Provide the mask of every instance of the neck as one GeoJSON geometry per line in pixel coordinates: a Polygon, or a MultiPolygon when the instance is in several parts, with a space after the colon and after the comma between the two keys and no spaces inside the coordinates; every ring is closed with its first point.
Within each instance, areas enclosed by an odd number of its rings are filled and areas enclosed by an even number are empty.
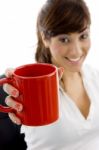
{"type": "Polygon", "coordinates": [[[81,77],[81,76],[80,72],[72,72],[64,71],[64,73],[62,77],[61,84],[64,90],[66,91],[72,88],[73,87],[74,87],[79,83],[77,82],[81,83],[82,82],[81,77]]]}
{"type": "Polygon", "coordinates": [[[71,80],[74,81],[80,77],[81,79],[81,73],[79,72],[74,72],[64,71],[63,75],[62,80],[66,82],[71,81],[71,80]]]}

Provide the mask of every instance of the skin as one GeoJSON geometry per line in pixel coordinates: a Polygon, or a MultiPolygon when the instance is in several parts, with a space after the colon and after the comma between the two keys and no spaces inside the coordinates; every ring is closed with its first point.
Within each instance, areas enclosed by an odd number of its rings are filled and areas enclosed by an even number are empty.
{"type": "Polygon", "coordinates": [[[44,39],[44,37],[43,36],[43,41],[48,48],[50,49],[52,57],[52,61],[56,66],[61,67],[61,66],[65,69],[66,73],[65,76],[69,76],[70,74],[74,76],[75,71],[76,72],[79,72],[84,61],[86,57],[90,47],[90,32],[89,28],[86,28],[83,32],[79,33],[62,34],[52,38],[48,40],[44,39]],[[70,62],[70,59],[74,59],[74,60],[74,61],[71,60],[70,62]],[[77,61],[75,61],[76,59],[80,59],[77,61]]]}
{"type": "Polygon", "coordinates": [[[42,37],[43,41],[46,47],[47,47],[50,49],[52,57],[52,61],[56,66],[61,67],[61,65],[64,69],[64,72],[62,78],[62,80],[60,80],[60,83],[65,92],[67,93],[70,98],[71,96],[71,98],[77,106],[85,119],[87,118],[89,111],[90,105],[90,101],[88,96],[85,90],[82,79],[81,70],[83,63],[89,51],[91,45],[90,36],[90,30],[88,26],[86,29],[79,33],[78,32],[67,34],[62,34],[52,38],[48,40],[45,39],[43,35],[42,37]],[[79,93],[78,91],[79,88],[79,93]]]}
{"type": "MultiPolygon", "coordinates": [[[[52,63],[58,67],[58,74],[60,79],[60,83],[65,92],[70,96],[77,106],[81,112],[84,117],[87,118],[89,110],[90,105],[90,101],[84,88],[81,75],[81,68],[84,61],[87,55],[91,44],[90,39],[90,30],[88,26],[85,30],[79,33],[78,32],[67,34],[61,34],[57,36],[53,37],[49,39],[46,39],[42,32],[41,34],[42,38],[45,47],[49,48],[52,56],[52,63]],[[79,95],[78,92],[78,88],[79,90],[79,95]]],[[[7,97],[6,100],[7,105],[17,110],[18,111],[22,111],[23,107],[23,106],[14,100],[12,99],[18,96],[19,94],[18,90],[8,84],[4,84],[4,89],[10,96],[7,97]]],[[[14,115],[16,114],[10,113],[9,114],[10,119],[17,124],[21,124],[21,120],[14,115]]],[[[6,74],[7,77],[11,77],[13,70],[7,70],[5,74],[6,74]]]]}

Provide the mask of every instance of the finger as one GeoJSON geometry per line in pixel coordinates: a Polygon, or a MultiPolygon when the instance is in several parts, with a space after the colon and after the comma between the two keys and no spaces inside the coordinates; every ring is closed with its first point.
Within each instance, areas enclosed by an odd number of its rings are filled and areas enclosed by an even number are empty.
{"type": "Polygon", "coordinates": [[[63,75],[64,69],[65,68],[61,67],[59,68],[58,69],[58,75],[60,81],[63,75]]]}
{"type": "Polygon", "coordinates": [[[7,83],[6,82],[3,86],[4,91],[8,94],[14,97],[18,97],[19,96],[19,92],[16,88],[11,85],[7,83]]]}
{"type": "Polygon", "coordinates": [[[8,113],[9,116],[12,121],[13,122],[18,125],[22,124],[21,123],[21,120],[13,113],[8,113]]]}
{"type": "Polygon", "coordinates": [[[6,77],[12,77],[14,70],[15,69],[9,68],[7,69],[6,69],[5,73],[6,77]]]}
{"type": "Polygon", "coordinates": [[[20,103],[14,100],[11,96],[7,96],[5,100],[5,103],[10,107],[14,109],[18,112],[21,112],[23,108],[23,105],[20,103]]]}

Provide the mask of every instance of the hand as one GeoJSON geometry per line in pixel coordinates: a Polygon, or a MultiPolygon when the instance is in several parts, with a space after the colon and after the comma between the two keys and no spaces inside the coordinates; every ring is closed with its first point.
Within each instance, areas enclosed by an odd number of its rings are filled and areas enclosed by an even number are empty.
{"type": "MultiPolygon", "coordinates": [[[[19,96],[19,92],[16,88],[11,85],[7,83],[6,82],[3,86],[4,91],[8,94],[10,95],[6,97],[5,101],[8,106],[13,108],[17,111],[20,112],[18,111],[22,111],[23,106],[21,106],[23,105],[15,101],[15,98],[19,96]]],[[[19,125],[21,124],[21,120],[13,113],[8,113],[9,116],[11,120],[15,123],[19,125]]],[[[5,73],[6,77],[10,77],[11,79],[12,74],[14,70],[15,69],[7,69],[5,73]]]]}
{"type": "Polygon", "coordinates": [[[64,69],[65,68],[61,67],[59,68],[58,69],[58,75],[60,81],[63,75],[64,69]]]}
{"type": "MultiPolygon", "coordinates": [[[[19,96],[19,92],[16,88],[11,85],[7,83],[3,85],[3,88],[6,93],[10,95],[6,97],[5,101],[8,106],[13,108],[18,112],[22,111],[23,107],[22,104],[16,101],[15,102],[15,98],[19,96]]],[[[9,116],[11,120],[15,123],[19,125],[21,124],[21,122],[20,118],[19,118],[13,113],[8,113],[9,116]]],[[[12,69],[7,69],[5,73],[6,77],[10,77],[10,79],[12,75],[14,70],[12,69]]],[[[64,69],[65,68],[62,67],[58,68],[58,74],[59,80],[60,80],[63,74],[64,69]]]]}

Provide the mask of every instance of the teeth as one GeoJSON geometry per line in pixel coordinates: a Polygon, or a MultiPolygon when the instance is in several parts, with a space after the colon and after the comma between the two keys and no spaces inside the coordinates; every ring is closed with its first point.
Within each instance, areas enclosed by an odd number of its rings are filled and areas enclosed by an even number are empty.
{"type": "Polygon", "coordinates": [[[71,59],[73,58],[67,58],[68,60],[76,62],[76,61],[80,60],[80,56],[79,58],[71,59]]]}

